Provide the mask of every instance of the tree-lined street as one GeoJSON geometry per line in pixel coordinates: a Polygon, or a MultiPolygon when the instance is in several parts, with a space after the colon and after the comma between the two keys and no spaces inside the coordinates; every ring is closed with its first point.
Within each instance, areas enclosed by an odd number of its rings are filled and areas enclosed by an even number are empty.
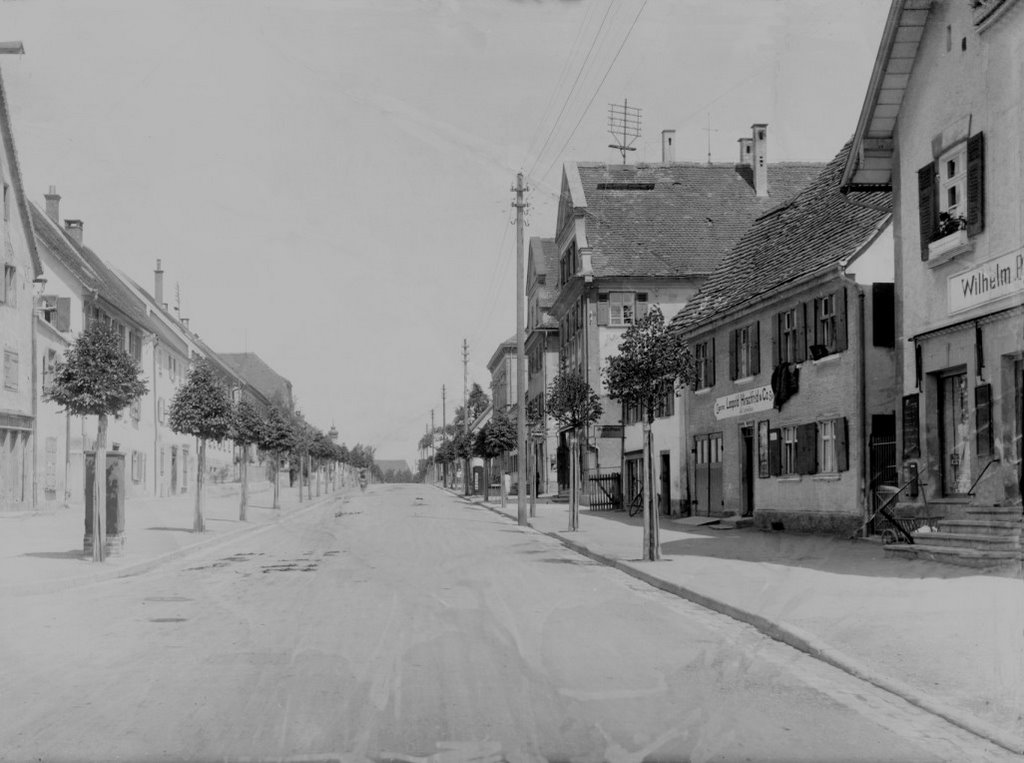
{"type": "Polygon", "coordinates": [[[43,597],[0,599],[0,617],[20,627],[0,630],[5,661],[4,707],[19,709],[0,717],[1,759],[311,759],[410,759],[435,755],[447,744],[460,750],[452,759],[695,760],[895,760],[1010,759],[1010,755],[859,680],[764,637],[745,625],[685,602],[567,550],[555,541],[431,487],[375,485],[368,492],[330,501],[284,522],[147,574],[43,597]]]}

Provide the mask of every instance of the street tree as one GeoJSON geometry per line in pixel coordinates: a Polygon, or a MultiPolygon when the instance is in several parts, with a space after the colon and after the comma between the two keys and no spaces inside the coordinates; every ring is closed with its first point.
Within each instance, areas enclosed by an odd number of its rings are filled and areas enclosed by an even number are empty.
{"type": "MultiPolygon", "coordinates": [[[[327,435],[321,431],[317,430],[314,434],[313,440],[310,447],[311,456],[315,460],[316,476],[316,495],[319,497],[321,493],[321,473],[325,466],[329,465],[333,457],[334,451],[333,444],[327,435]]],[[[325,479],[325,493],[327,488],[325,479]]]]}
{"type": "MultiPolygon", "coordinates": [[[[489,500],[489,487],[491,480],[490,469],[491,461],[515,448],[517,439],[516,425],[503,413],[496,413],[490,421],[478,430],[474,443],[474,454],[484,459],[484,499],[489,500]]],[[[503,506],[506,500],[503,477],[501,483],[501,495],[503,506]]]]}
{"type": "Polygon", "coordinates": [[[232,424],[232,402],[227,388],[217,377],[209,360],[203,359],[191,368],[185,383],[178,388],[171,401],[169,412],[169,424],[173,432],[196,436],[198,448],[195,512],[193,531],[205,532],[204,505],[205,501],[206,445],[209,440],[220,442],[228,438],[232,424]]]}
{"type": "Polygon", "coordinates": [[[313,429],[306,421],[302,411],[294,410],[291,415],[291,423],[293,434],[293,450],[289,457],[291,463],[297,465],[296,470],[298,482],[298,493],[299,503],[303,501],[304,476],[307,484],[309,479],[307,458],[309,454],[309,450],[313,437],[313,429]]]}
{"type": "Polygon", "coordinates": [[[240,448],[240,473],[241,491],[239,521],[247,521],[248,483],[248,466],[250,445],[258,445],[262,441],[265,418],[260,409],[245,398],[240,398],[233,408],[232,415],[230,437],[240,448]]]}
{"type": "Polygon", "coordinates": [[[272,405],[267,412],[258,447],[273,459],[273,501],[272,508],[276,509],[280,508],[280,495],[279,474],[281,460],[294,449],[294,440],[293,431],[287,414],[278,406],[272,405]]]}
{"type": "Polygon", "coordinates": [[[105,555],[106,471],[106,445],[108,416],[118,413],[147,392],[140,365],[124,348],[122,338],[109,327],[99,321],[93,321],[78,337],[62,359],[55,366],[53,380],[44,391],[44,399],[60,404],[71,415],[81,416],[94,415],[98,417],[96,448],[94,466],[92,528],[93,538],[92,553],[94,561],[103,561],[105,555]]]}
{"type": "Polygon", "coordinates": [[[581,432],[585,436],[587,428],[599,419],[603,411],[599,397],[590,386],[581,372],[562,368],[552,381],[547,392],[546,412],[563,428],[569,430],[570,448],[570,512],[569,531],[579,530],[579,483],[580,475],[578,437],[581,432]]]}
{"type": "Polygon", "coordinates": [[[625,331],[618,347],[619,354],[610,358],[604,369],[605,382],[610,397],[621,401],[623,405],[639,406],[643,425],[643,492],[643,558],[652,561],[660,558],[659,522],[654,499],[653,472],[651,460],[651,429],[660,399],[667,395],[674,395],[676,383],[687,384],[693,375],[693,361],[685,342],[666,325],[660,308],[655,305],[625,331]]]}

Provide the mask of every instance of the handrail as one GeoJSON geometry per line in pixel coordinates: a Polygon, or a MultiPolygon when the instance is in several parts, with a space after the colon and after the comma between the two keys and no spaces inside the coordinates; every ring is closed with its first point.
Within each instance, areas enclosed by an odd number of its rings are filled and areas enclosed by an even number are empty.
{"type": "MultiPolygon", "coordinates": [[[[896,531],[908,544],[914,544],[914,539],[911,533],[891,511],[890,507],[894,505],[901,493],[915,483],[924,487],[927,483],[920,482],[923,475],[919,474],[912,479],[906,482],[902,487],[896,488],[887,485],[883,487],[894,490],[862,525],[858,532],[864,528],[880,514],[886,518],[896,531]]],[[[878,496],[881,492],[876,488],[873,492],[878,496]]]]}
{"type": "Polygon", "coordinates": [[[972,496],[976,495],[974,491],[975,488],[991,465],[998,462],[1000,460],[992,457],[986,464],[965,495],[972,496]]]}

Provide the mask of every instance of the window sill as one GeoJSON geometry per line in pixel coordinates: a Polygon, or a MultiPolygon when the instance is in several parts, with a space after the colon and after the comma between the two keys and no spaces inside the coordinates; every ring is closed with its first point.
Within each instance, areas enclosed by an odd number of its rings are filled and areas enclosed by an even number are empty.
{"type": "Polygon", "coordinates": [[[841,478],[840,473],[837,472],[833,473],[825,473],[812,476],[812,480],[820,482],[838,482],[841,478]]]}
{"type": "Polygon", "coordinates": [[[829,353],[816,360],[812,359],[812,364],[816,366],[817,365],[825,364],[838,361],[840,353],[836,351],[830,351],[829,353]]]}
{"type": "Polygon", "coordinates": [[[953,233],[930,243],[928,247],[928,259],[926,263],[929,268],[936,268],[950,261],[963,254],[973,251],[974,245],[968,238],[966,229],[961,229],[953,233]]]}
{"type": "Polygon", "coordinates": [[[756,376],[752,375],[741,377],[733,380],[735,384],[740,385],[748,385],[752,383],[756,380],[756,376]]]}
{"type": "Polygon", "coordinates": [[[711,387],[704,387],[693,391],[693,395],[700,396],[709,394],[713,388],[711,387]]]}
{"type": "Polygon", "coordinates": [[[792,475],[780,476],[776,478],[776,482],[789,483],[796,483],[802,481],[801,475],[792,475]]]}

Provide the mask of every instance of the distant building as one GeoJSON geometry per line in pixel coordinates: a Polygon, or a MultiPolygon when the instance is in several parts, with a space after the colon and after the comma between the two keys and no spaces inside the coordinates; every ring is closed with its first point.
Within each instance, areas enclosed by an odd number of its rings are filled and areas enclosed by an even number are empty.
{"type": "Polygon", "coordinates": [[[279,404],[287,410],[291,410],[293,403],[292,383],[286,378],[279,374],[255,353],[249,352],[241,353],[218,353],[219,359],[241,377],[271,403],[279,404]]]}
{"type": "Polygon", "coordinates": [[[525,351],[527,362],[527,405],[540,422],[530,440],[534,467],[534,481],[538,495],[557,491],[557,463],[556,459],[558,436],[557,428],[546,412],[547,389],[558,370],[558,324],[549,314],[557,291],[558,251],[553,238],[531,237],[529,244],[526,280],[526,297],[527,305],[525,351]]]}

